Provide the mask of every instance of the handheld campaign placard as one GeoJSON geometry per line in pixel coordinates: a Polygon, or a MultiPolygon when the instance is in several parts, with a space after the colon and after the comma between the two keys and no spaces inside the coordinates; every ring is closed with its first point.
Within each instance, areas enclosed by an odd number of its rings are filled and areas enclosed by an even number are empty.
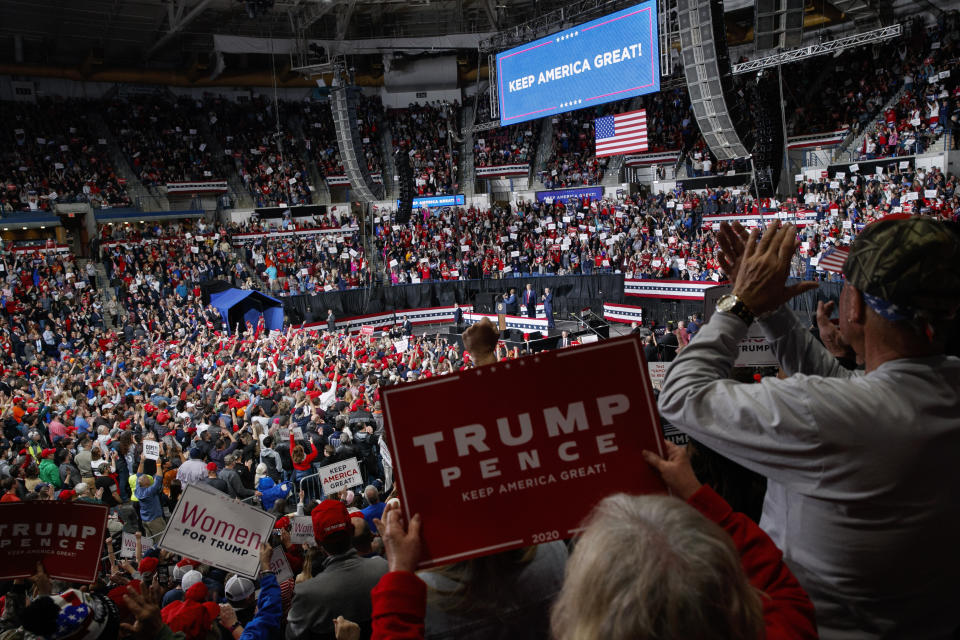
{"type": "Polygon", "coordinates": [[[290,539],[293,544],[308,544],[315,547],[315,539],[312,518],[309,516],[296,516],[291,519],[291,524],[290,539]]]}
{"type": "Polygon", "coordinates": [[[107,506],[76,502],[31,501],[27,502],[12,502],[0,504],[0,580],[28,577],[36,573],[36,562],[43,561],[46,572],[53,578],[67,581],[92,582],[96,579],[105,534],[108,512],[107,506]]]}
{"type": "Polygon", "coordinates": [[[362,478],[356,457],[341,461],[320,468],[320,478],[324,494],[330,496],[336,493],[353,487],[362,484],[362,478]]]}
{"type": "MultiPolygon", "coordinates": [[[[123,532],[122,535],[120,558],[134,558],[136,555],[136,534],[132,533],[123,532]]],[[[141,536],[141,551],[146,551],[153,548],[154,544],[152,539],[146,536],[141,536]]]]}
{"type": "Polygon", "coordinates": [[[144,440],[143,445],[143,455],[145,459],[158,460],[160,455],[160,442],[149,440],[144,440]]]}
{"type": "Polygon", "coordinates": [[[419,513],[423,520],[423,567],[446,564],[519,547],[573,537],[578,531],[582,520],[603,496],[616,491],[635,493],[666,492],[660,478],[641,460],[642,449],[664,453],[652,389],[638,336],[624,338],[507,361],[451,375],[388,388],[383,394],[384,414],[406,518],[419,513]],[[552,497],[563,494],[563,508],[558,508],[552,497]]]}
{"type": "MultiPolygon", "coordinates": [[[[767,340],[760,326],[755,321],[748,329],[747,336],[738,344],[739,354],[733,365],[739,367],[764,366],[762,367],[778,366],[778,361],[773,352],[771,341],[767,340]]],[[[724,295],[732,292],[732,285],[720,285],[704,290],[704,321],[708,323],[714,312],[718,300],[724,295]]]]}
{"type": "Polygon", "coordinates": [[[268,540],[275,520],[274,516],[247,504],[235,501],[225,494],[201,485],[189,484],[175,507],[158,547],[213,566],[251,578],[255,578],[259,568],[259,548],[261,543],[268,540]]]}

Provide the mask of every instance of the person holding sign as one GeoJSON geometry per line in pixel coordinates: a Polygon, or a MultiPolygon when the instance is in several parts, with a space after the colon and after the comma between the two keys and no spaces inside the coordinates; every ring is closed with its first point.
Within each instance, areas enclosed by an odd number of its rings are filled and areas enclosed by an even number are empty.
{"type": "Polygon", "coordinates": [[[137,470],[137,482],[134,494],[140,505],[140,512],[141,520],[148,536],[156,536],[163,532],[166,522],[163,517],[163,511],[159,496],[163,488],[162,475],[158,473],[151,477],[143,473],[143,468],[145,456],[141,456],[137,470]]]}
{"type": "MultiPolygon", "coordinates": [[[[710,488],[701,485],[694,474],[686,448],[667,442],[667,459],[647,451],[643,458],[658,472],[676,497],[612,495],[593,508],[569,562],[562,590],[552,609],[552,636],[558,640],[596,640],[614,638],[689,638],[707,635],[740,639],[783,638],[817,638],[813,607],[768,536],[744,515],[736,512],[710,488]]],[[[405,524],[399,504],[391,504],[376,525],[382,532],[389,570],[372,591],[374,638],[423,637],[430,624],[426,583],[415,574],[421,556],[421,520],[418,514],[405,524]]],[[[473,603],[461,598],[461,608],[470,609],[473,603]]]]}
{"type": "Polygon", "coordinates": [[[319,453],[311,437],[307,437],[311,450],[310,454],[306,453],[303,446],[295,442],[295,438],[294,429],[291,428],[289,437],[291,457],[294,469],[294,480],[299,487],[300,480],[308,475],[312,472],[312,464],[319,453]]]}
{"type": "Polygon", "coordinates": [[[892,638],[948,638],[957,628],[956,602],[960,593],[955,574],[960,568],[960,550],[953,535],[960,527],[960,502],[955,498],[960,472],[954,458],[960,442],[960,359],[944,354],[950,326],[960,307],[960,239],[952,228],[927,218],[891,216],[868,225],[855,241],[843,268],[846,280],[839,303],[839,332],[865,366],[864,374],[845,370],[784,303],[815,284],[786,285],[786,277],[797,243],[795,227],[774,222],[766,228],[763,238],[722,227],[723,262],[734,291],[667,371],[659,401],[661,413],[675,426],[719,453],[768,478],[761,525],[779,547],[817,608],[818,626],[823,637],[892,638]],[[747,329],[756,316],[788,379],[765,378],[761,384],[740,384],[726,379],[747,329]],[[903,504],[911,504],[909,519],[903,519],[903,504]]]}

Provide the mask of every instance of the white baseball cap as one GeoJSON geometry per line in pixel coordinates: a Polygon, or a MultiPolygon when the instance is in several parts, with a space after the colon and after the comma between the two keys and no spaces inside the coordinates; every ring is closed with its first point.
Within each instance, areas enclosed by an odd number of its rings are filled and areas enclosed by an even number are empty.
{"type": "Polygon", "coordinates": [[[190,570],[181,578],[181,589],[185,592],[194,585],[202,581],[203,576],[200,571],[194,570],[190,570]]]}

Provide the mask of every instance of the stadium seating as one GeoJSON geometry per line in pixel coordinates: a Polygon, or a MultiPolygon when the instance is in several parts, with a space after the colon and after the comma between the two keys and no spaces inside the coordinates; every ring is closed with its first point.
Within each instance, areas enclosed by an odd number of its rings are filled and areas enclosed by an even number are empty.
{"type": "Polygon", "coordinates": [[[5,184],[0,199],[0,208],[16,211],[50,210],[55,203],[88,202],[96,207],[129,206],[131,202],[109,159],[106,142],[97,136],[87,111],[98,106],[94,103],[76,99],[40,98],[37,103],[5,102],[1,104],[7,126],[0,167],[0,180],[5,184]]]}

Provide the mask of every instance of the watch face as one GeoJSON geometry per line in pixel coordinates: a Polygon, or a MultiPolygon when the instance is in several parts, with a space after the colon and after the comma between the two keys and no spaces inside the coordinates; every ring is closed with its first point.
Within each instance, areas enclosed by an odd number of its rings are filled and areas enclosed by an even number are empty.
{"type": "Polygon", "coordinates": [[[738,300],[737,297],[731,294],[726,294],[719,299],[716,306],[717,310],[724,312],[730,312],[736,304],[738,300]]]}

